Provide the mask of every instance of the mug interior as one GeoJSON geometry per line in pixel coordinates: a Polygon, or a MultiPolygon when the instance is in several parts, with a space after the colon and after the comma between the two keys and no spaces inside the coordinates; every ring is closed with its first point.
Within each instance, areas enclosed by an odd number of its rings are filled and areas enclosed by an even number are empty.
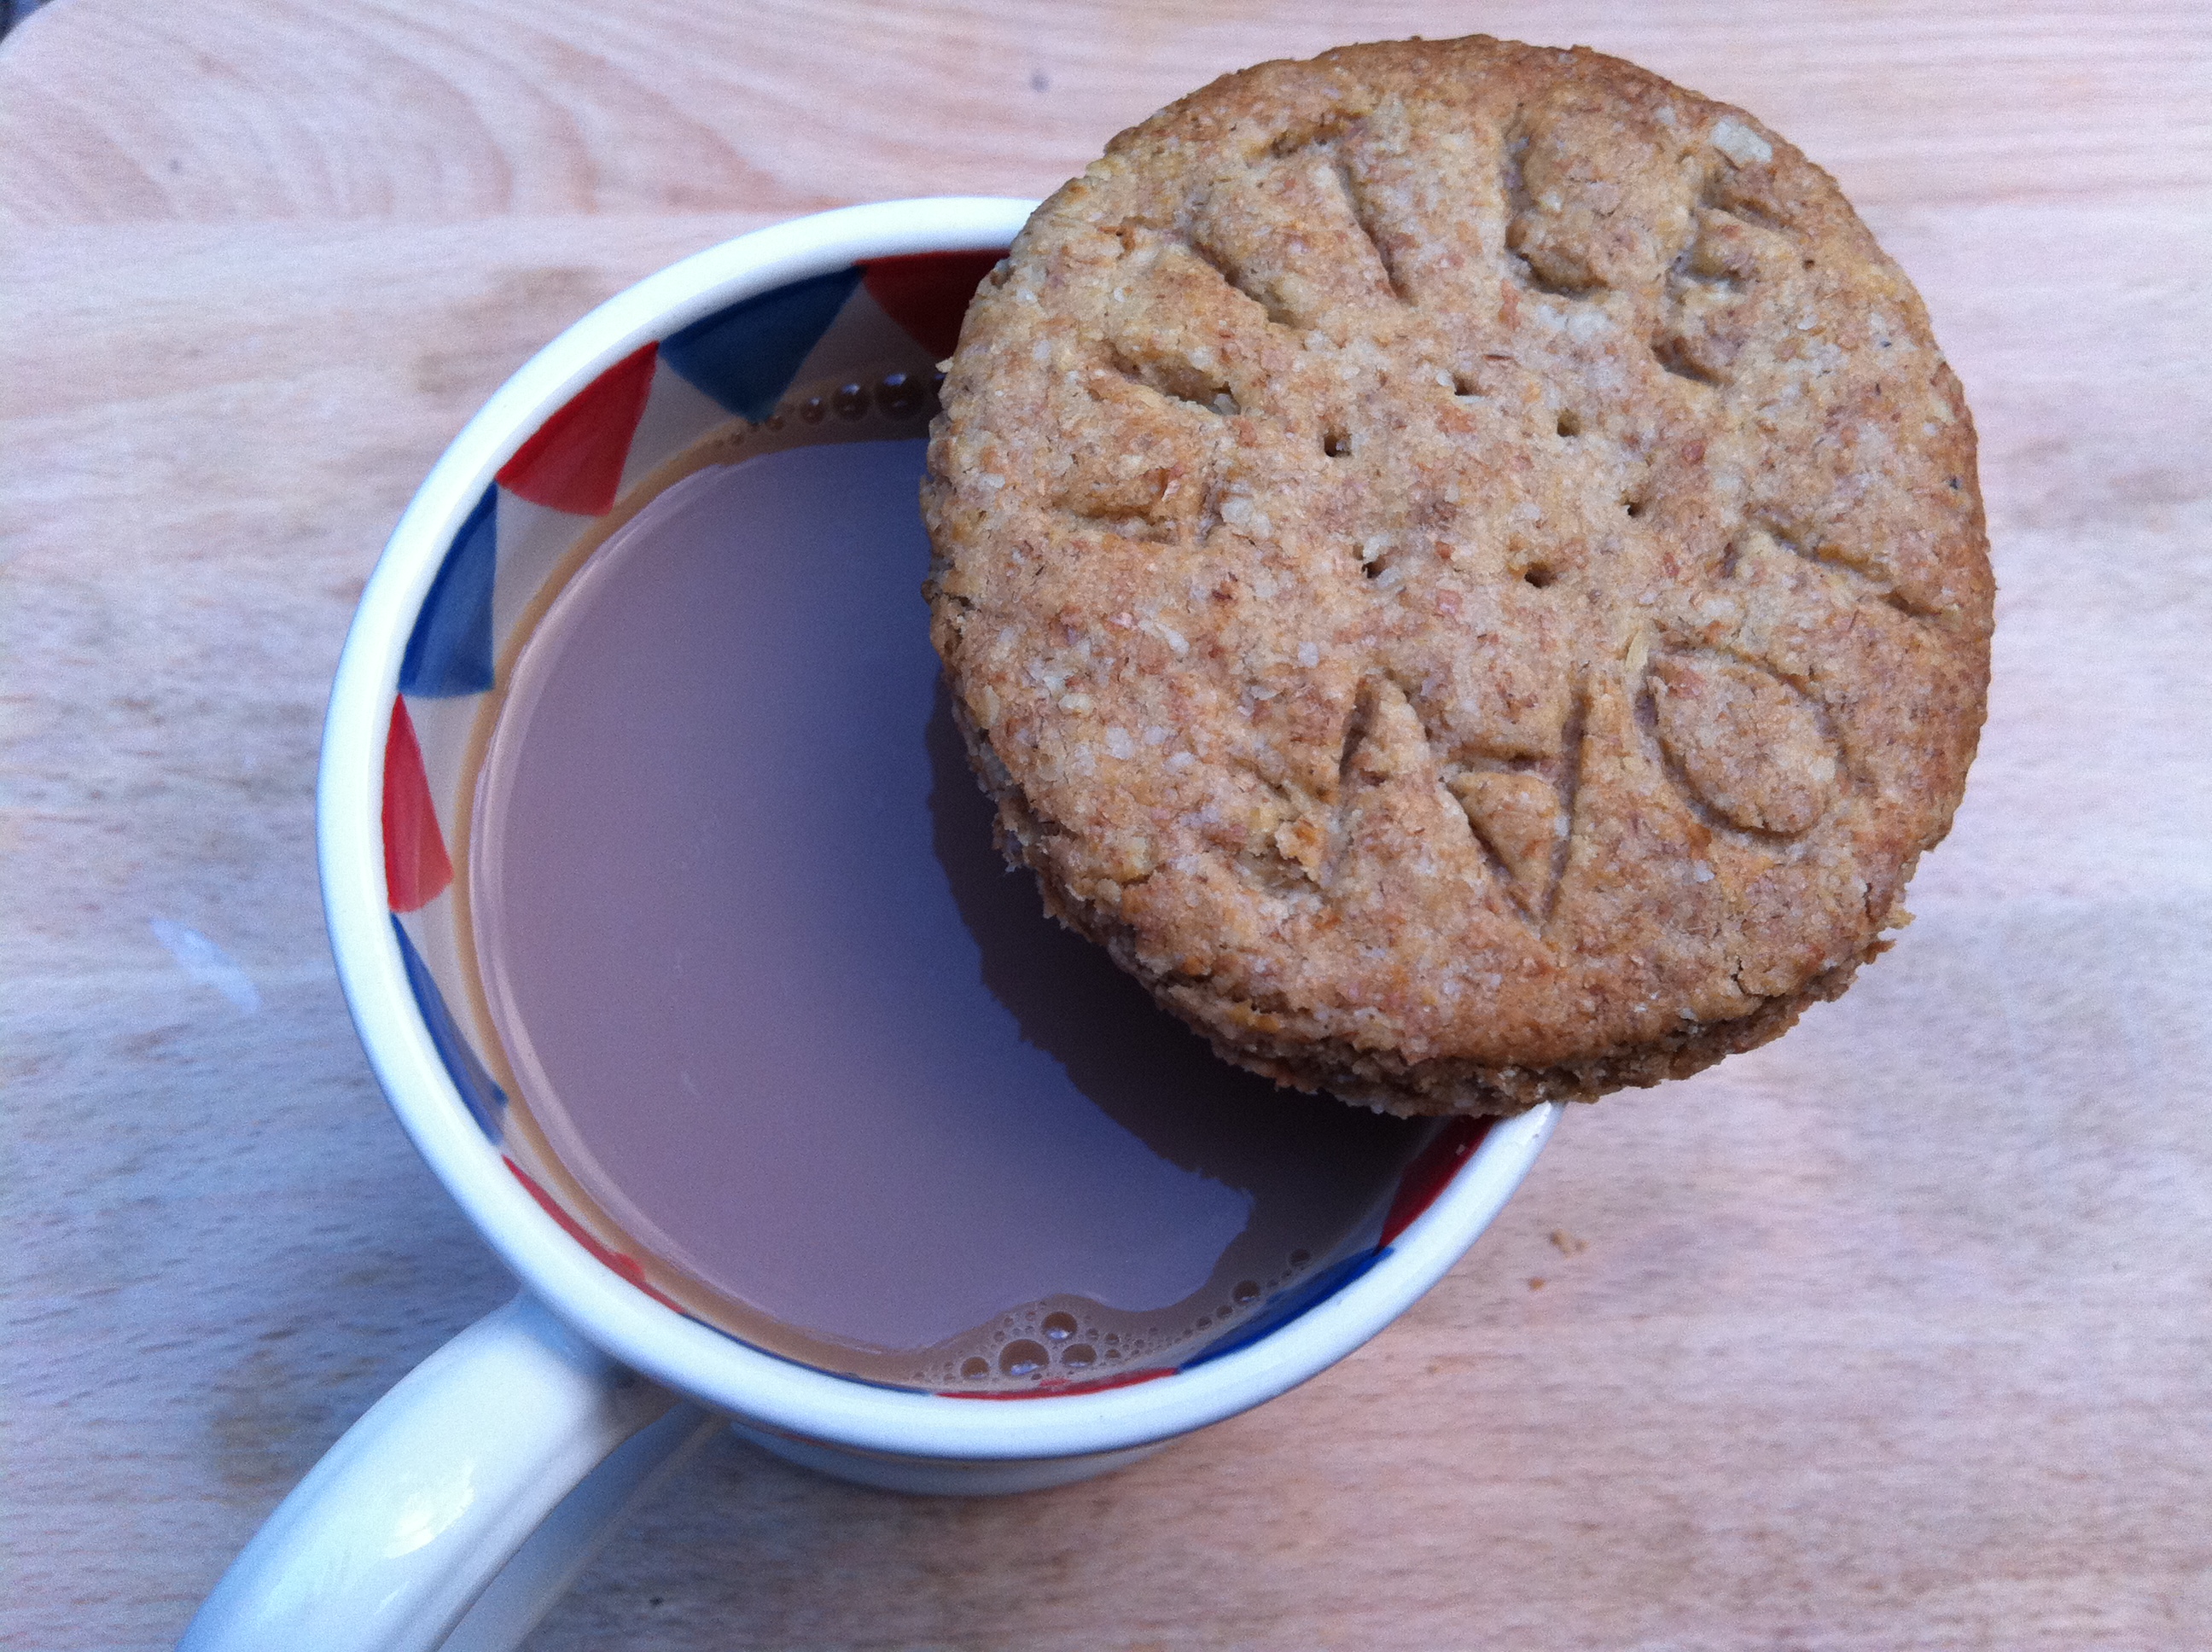
{"type": "Polygon", "coordinates": [[[371,582],[333,699],[322,810],[326,894],[343,979],[380,1077],[420,1147],[507,1259],[559,1309],[653,1376],[767,1424],[873,1449],[1044,1455],[1127,1445],[1224,1415],[1309,1375],[1373,1332],[1449,1266],[1510,1190],[1550,1129],[1554,1108],[1503,1122],[1458,1119],[1438,1128],[1358,1242],[1175,1364],[1018,1390],[1021,1406],[963,1406],[961,1395],[893,1391],[793,1362],[746,1340],[720,1316],[713,1292],[635,1243],[556,1157],[520,1097],[474,960],[468,880],[469,824],[501,682],[532,625],[587,556],[708,439],[732,458],[819,443],[911,439],[926,434],[939,360],[951,352],[969,299],[1029,211],[1027,202],[915,202],[830,213],[714,250],[619,296],[556,340],[486,408],[426,483],[371,582]],[[1016,1428],[984,1412],[1034,1417],[1016,1428]]]}

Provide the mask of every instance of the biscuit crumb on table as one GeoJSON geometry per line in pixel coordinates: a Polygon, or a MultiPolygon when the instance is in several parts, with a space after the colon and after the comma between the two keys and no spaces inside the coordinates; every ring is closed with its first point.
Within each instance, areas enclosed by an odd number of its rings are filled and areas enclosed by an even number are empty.
{"type": "Polygon", "coordinates": [[[1299,1087],[1402,1113],[1498,1112],[1685,1075],[1777,1036],[1885,946],[1916,861],[1949,827],[1984,715],[1992,598],[1970,414],[1915,294],[1825,174],[1755,120],[1611,58],[1475,39],[1359,46],[1232,74],[1133,129],[1041,208],[973,304],[946,381],[925,487],[934,635],[1007,853],[1037,872],[1049,910],[1099,942],[1229,1060],[1299,1087]]]}

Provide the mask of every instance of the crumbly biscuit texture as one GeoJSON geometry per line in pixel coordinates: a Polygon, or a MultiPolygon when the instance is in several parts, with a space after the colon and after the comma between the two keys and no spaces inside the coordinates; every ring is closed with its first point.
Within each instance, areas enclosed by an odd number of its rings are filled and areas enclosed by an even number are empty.
{"type": "Polygon", "coordinates": [[[1917,857],[1948,830],[1982,722],[1992,598],[1969,413],[1914,293],[1826,175],[1753,118],[1611,58],[1478,39],[1360,46],[1229,76],[1127,132],[1037,212],[971,307],[934,432],[923,501],[938,555],[929,585],[935,638],[1007,852],[1037,872],[1049,909],[1098,941],[1229,1058],[1285,1082],[1406,1113],[1503,1110],[1681,1075],[1775,1036],[1882,947],[1917,857]]]}

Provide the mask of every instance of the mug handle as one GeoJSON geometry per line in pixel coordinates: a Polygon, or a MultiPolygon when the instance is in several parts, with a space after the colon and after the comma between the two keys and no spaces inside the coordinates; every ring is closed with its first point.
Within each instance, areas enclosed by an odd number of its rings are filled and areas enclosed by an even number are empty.
{"type": "Polygon", "coordinates": [[[180,1643],[179,1652],[504,1652],[518,1644],[584,1567],[623,1510],[647,1494],[727,1420],[629,1371],[572,1331],[526,1291],[434,1352],[354,1424],[276,1509],[209,1596],[180,1643]]]}

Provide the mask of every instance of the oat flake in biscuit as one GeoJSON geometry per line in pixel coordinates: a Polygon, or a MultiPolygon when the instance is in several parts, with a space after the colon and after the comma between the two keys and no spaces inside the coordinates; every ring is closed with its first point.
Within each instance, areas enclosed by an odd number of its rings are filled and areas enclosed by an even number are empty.
{"type": "Polygon", "coordinates": [[[1131,131],[1039,210],[975,300],[949,374],[923,501],[938,554],[929,587],[936,641],[1007,852],[1036,871],[1050,910],[1097,941],[1229,1059],[1285,1082],[1404,1113],[1492,1112],[1685,1074],[1776,1036],[1882,948],[1916,859],[1948,829],[1982,720],[1992,598],[1969,414],[1914,293],[1825,174],[1758,122],[1613,58],[1478,39],[1360,46],[1229,76],[1131,131]]]}

